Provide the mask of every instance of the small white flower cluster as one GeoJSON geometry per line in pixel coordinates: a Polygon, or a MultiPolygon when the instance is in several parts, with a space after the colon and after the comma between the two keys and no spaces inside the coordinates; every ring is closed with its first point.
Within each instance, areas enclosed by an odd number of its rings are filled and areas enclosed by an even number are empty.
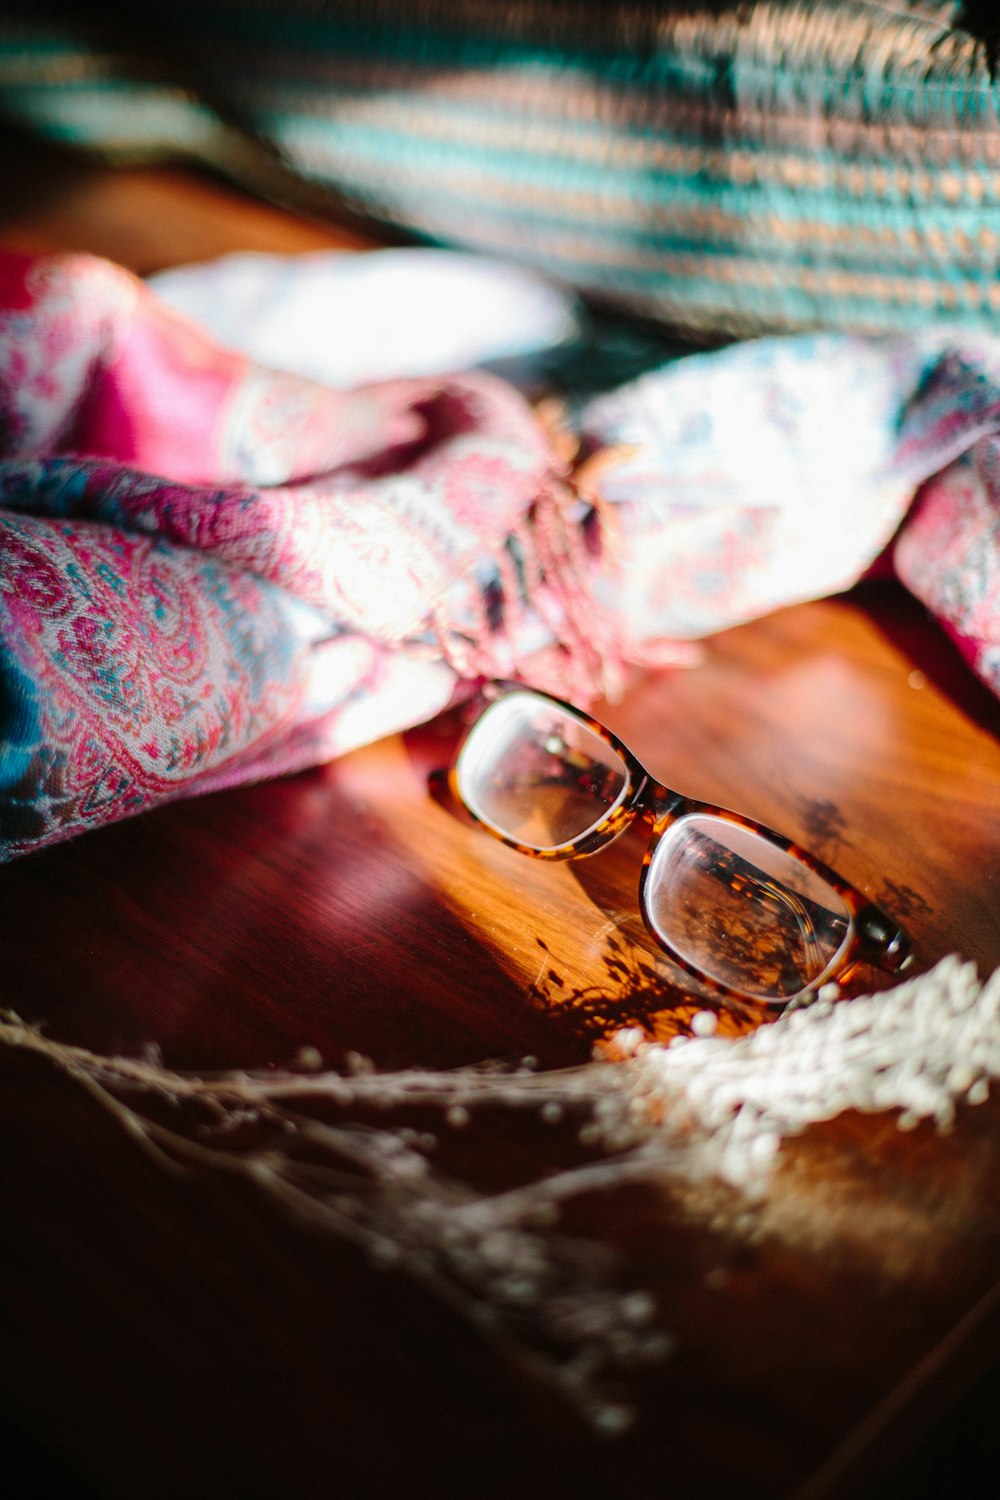
{"type": "Polygon", "coordinates": [[[922,1119],[932,1119],[941,1130],[951,1127],[958,1103],[979,1104],[989,1096],[990,1079],[1000,1077],[1000,970],[981,985],[974,965],[951,955],[926,974],[879,994],[837,1003],[824,991],[812,1006],[789,1012],[742,1038],[680,1037],[667,1046],[644,1043],[633,1034],[617,1038],[629,1057],[633,1095],[655,1117],[687,1128],[692,1136],[687,1168],[697,1175],[714,1175],[748,1191],[763,1184],[784,1139],[851,1109],[867,1113],[897,1111],[899,1128],[911,1129],[922,1119]]]}
{"type": "Polygon", "coordinates": [[[835,1003],[829,994],[738,1039],[717,1036],[710,1012],[696,1014],[690,1036],[657,1045],[635,1030],[615,1037],[619,1059],[558,1071],[539,1071],[533,1058],[514,1070],[497,1066],[379,1073],[363,1058],[351,1058],[348,1073],[327,1072],[313,1050],[299,1057],[300,1071],[199,1076],[170,1072],[155,1058],[107,1058],[51,1040],[10,1013],[0,1013],[0,1045],[30,1049],[81,1083],[161,1162],[249,1177],[272,1202],[314,1230],[360,1246],[375,1264],[411,1275],[479,1328],[482,1335],[556,1388],[599,1430],[614,1436],[634,1415],[617,1390],[622,1373],[670,1353],[674,1341],[657,1328],[653,1298],[621,1286],[605,1250],[559,1230],[560,1206],[572,1198],[638,1181],[720,1179],[748,1195],[763,1191],[784,1140],[845,1111],[895,1111],[904,1130],[924,1118],[948,1129],[960,1102],[982,1103],[1000,1072],[1000,971],[980,985],[974,966],[950,956],[928,973],[875,996],[835,1003]],[[479,1189],[434,1161],[440,1138],[404,1123],[411,1109],[438,1111],[444,1130],[465,1130],[496,1115],[529,1114],[549,1128],[570,1127],[595,1151],[589,1160],[502,1190],[479,1189]]]}

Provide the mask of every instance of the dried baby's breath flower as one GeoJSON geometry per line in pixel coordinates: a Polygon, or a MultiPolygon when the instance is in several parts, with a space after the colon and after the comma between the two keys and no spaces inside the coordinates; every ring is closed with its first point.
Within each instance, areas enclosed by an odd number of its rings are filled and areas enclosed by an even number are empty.
{"type": "Polygon", "coordinates": [[[30,1050],[84,1086],[156,1160],[174,1167],[227,1173],[251,1180],[271,1202],[315,1230],[361,1247],[375,1264],[407,1273],[468,1318],[483,1336],[562,1393],[598,1430],[612,1436],[626,1428],[633,1414],[620,1389],[623,1373],[670,1353],[674,1341],[657,1326],[655,1302],[645,1292],[624,1286],[606,1248],[560,1230],[560,1209],[569,1199],[639,1181],[719,1179],[751,1198],[764,1192],[785,1140],[847,1110],[895,1111],[901,1129],[926,1118],[949,1129],[959,1105],[982,1103],[1000,1072],[1000,971],[982,985],[973,966],[952,956],[924,975],[881,994],[833,1004],[828,996],[737,1039],[714,1035],[706,1023],[668,1045],[649,1042],[635,1029],[617,1034],[617,1057],[561,1071],[496,1066],[380,1073],[356,1056],[345,1074],[323,1069],[318,1055],[300,1056],[300,1071],[237,1072],[206,1077],[169,1071],[154,1057],[105,1057],[52,1040],[10,1012],[0,1013],[0,1044],[30,1050]],[[550,1127],[565,1120],[593,1152],[587,1161],[503,1190],[485,1191],[434,1162],[437,1137],[405,1118],[414,1109],[439,1111],[443,1129],[466,1128],[486,1111],[531,1114],[550,1127]]]}

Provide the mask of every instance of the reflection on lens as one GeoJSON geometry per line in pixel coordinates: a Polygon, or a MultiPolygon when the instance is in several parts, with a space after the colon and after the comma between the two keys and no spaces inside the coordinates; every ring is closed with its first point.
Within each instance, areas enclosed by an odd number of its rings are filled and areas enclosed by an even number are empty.
{"type": "Polygon", "coordinates": [[[574,715],[528,692],[509,694],[489,707],[471,732],[458,759],[456,770],[458,790],[470,812],[502,835],[535,850],[548,851],[577,841],[609,815],[624,798],[628,783],[627,767],[611,746],[574,715]]]}
{"type": "Polygon", "coordinates": [[[712,814],[691,814],[678,820],[660,839],[648,872],[645,890],[646,912],[653,928],[678,955],[717,982],[752,998],[785,1000],[822,978],[849,940],[854,929],[849,908],[837,892],[796,857],[760,835],[712,814]]]}

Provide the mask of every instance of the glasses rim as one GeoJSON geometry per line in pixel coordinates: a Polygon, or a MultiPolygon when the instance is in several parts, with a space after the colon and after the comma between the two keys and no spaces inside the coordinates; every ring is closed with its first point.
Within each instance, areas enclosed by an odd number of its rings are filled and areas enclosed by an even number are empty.
{"type": "Polygon", "coordinates": [[[855,886],[804,847],[748,815],[678,793],[655,778],[630,747],[598,719],[554,694],[515,682],[498,681],[486,685],[480,692],[486,703],[466,731],[452,761],[448,776],[450,792],[478,826],[508,847],[536,859],[561,861],[590,856],[610,845],[637,820],[651,824],[637,891],[640,915],[649,934],[675,965],[715,993],[741,1001],[783,1007],[830,982],[845,983],[857,966],[865,962],[896,975],[911,961],[911,945],[905,930],[855,886]],[[820,974],[791,995],[765,997],[726,984],[680,953],[652,923],[647,895],[651,867],[662,838],[683,819],[697,815],[712,816],[746,831],[791,856],[834,891],[848,908],[849,928],[842,943],[820,974]],[[462,794],[459,774],[461,758],[473,734],[492,707],[516,694],[546,702],[571,715],[607,744],[619,757],[626,771],[626,788],[613,807],[577,838],[552,848],[535,848],[509,836],[479,815],[462,794]]]}

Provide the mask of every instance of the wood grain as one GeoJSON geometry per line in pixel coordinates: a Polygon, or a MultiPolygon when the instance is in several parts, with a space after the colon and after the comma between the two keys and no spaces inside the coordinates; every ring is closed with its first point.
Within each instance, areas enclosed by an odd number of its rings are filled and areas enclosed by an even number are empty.
{"type": "Polygon", "coordinates": [[[277,254],[370,247],[373,241],[347,225],[308,219],[277,204],[265,203],[207,173],[167,163],[108,171],[73,153],[38,144],[29,137],[10,132],[0,134],[0,230],[3,248],[33,255],[76,249],[110,258],[144,276],[177,264],[205,260],[231,251],[266,251],[277,254]]]}
{"type": "MultiPolygon", "coordinates": [[[[171,1176],[137,1149],[78,1086],[29,1057],[0,1057],[0,1266],[3,1270],[0,1387],[12,1418],[93,1491],[108,1496],[505,1495],[860,1496],[999,1351],[1000,1114],[993,1104],[965,1112],[953,1134],[899,1133],[890,1119],[845,1117],[791,1145],[771,1191],[753,1211],[731,1191],[670,1183],[579,1203],[569,1225],[618,1249],[629,1281],[652,1287],[679,1352],[638,1382],[639,1426],[615,1444],[602,1441],[424,1292],[279,1216],[248,1187],[209,1176],[171,1176]]],[[[55,1036],[102,1051],[137,1053],[155,1043],[171,1067],[206,1069],[286,1065],[307,1045],[335,1064],[355,1050],[387,1067],[537,1056],[544,1067],[586,1059],[595,1041],[628,1020],[669,1036],[699,1007],[647,944],[634,905],[642,843],[630,836],[596,859],[557,867],[524,859],[473,830],[428,789],[460,726],[453,717],[389,740],[307,775],[173,806],[30,858],[2,872],[3,1000],[55,1036]]],[[[987,970],[1000,965],[1000,757],[998,708],[915,602],[890,584],[784,611],[713,639],[698,669],[640,679],[603,715],[666,783],[755,815],[806,844],[908,923],[923,965],[958,950],[987,970]]],[[[148,171],[117,178],[70,170],[0,234],[5,244],[111,250],[141,269],[247,243],[310,249],[326,232],[197,179],[148,171]]],[[[569,1133],[535,1121],[518,1137],[493,1120],[462,1146],[483,1177],[556,1164],[574,1147],[569,1133]]]]}

